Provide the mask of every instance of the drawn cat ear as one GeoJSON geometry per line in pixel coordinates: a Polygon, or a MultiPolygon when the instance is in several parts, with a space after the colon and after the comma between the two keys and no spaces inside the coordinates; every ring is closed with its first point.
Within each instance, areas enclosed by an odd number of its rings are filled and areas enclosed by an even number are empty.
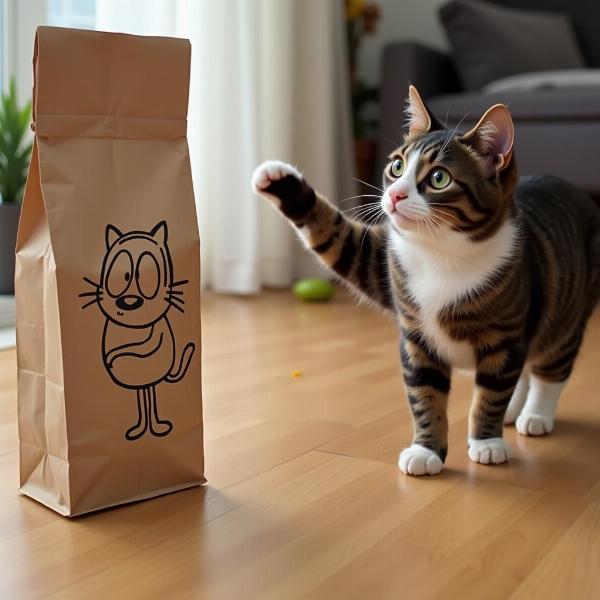
{"type": "Polygon", "coordinates": [[[108,224],[105,231],[105,241],[107,250],[111,248],[114,243],[123,236],[122,232],[118,230],[114,225],[108,224]]]}
{"type": "Polygon", "coordinates": [[[410,84],[406,112],[408,119],[409,134],[412,136],[426,133],[430,131],[441,130],[445,128],[433,114],[425,104],[416,88],[410,84]]]}
{"type": "Polygon", "coordinates": [[[476,126],[463,136],[461,140],[470,146],[487,161],[487,165],[490,171],[499,172],[507,167],[512,156],[514,140],[514,127],[510,113],[507,107],[502,104],[496,104],[485,113],[476,126]]]}
{"type": "Polygon", "coordinates": [[[150,232],[150,235],[158,241],[162,246],[166,245],[168,232],[166,222],[163,220],[156,225],[150,232]]]}

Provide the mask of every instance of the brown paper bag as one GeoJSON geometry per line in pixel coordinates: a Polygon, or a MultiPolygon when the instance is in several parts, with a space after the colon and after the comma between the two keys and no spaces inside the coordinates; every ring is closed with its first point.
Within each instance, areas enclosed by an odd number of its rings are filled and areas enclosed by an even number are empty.
{"type": "Polygon", "coordinates": [[[20,491],[63,514],[71,516],[204,483],[200,359],[199,241],[186,134],[190,49],[188,40],[123,35],[45,27],[38,28],[34,53],[33,125],[35,140],[18,235],[16,280],[18,363],[18,413],[20,448],[20,491]]]}

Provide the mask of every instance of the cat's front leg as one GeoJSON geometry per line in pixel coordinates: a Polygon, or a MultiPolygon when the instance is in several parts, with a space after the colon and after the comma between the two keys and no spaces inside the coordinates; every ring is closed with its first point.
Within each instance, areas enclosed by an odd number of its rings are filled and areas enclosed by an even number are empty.
{"type": "Polygon", "coordinates": [[[390,291],[390,279],[387,248],[387,228],[381,224],[367,226],[363,223],[348,218],[338,209],[314,190],[294,167],[280,161],[268,161],[256,168],[252,181],[254,191],[272,202],[293,225],[308,248],[312,250],[324,264],[353,288],[385,309],[394,311],[393,300],[390,291]]]}
{"type": "Polygon", "coordinates": [[[447,454],[447,435],[448,431],[447,410],[447,400],[450,387],[450,368],[439,361],[430,353],[424,344],[405,338],[401,341],[401,359],[408,400],[413,419],[414,433],[412,445],[401,452],[399,459],[399,467],[405,473],[411,475],[435,475],[441,471],[447,454]]]}
{"type": "Polygon", "coordinates": [[[468,450],[469,458],[476,463],[487,464],[500,464],[508,461],[511,455],[510,446],[503,440],[503,431],[505,414],[522,372],[526,353],[519,347],[505,351],[503,356],[489,355],[480,359],[477,367],[475,384],[476,384],[469,417],[469,429],[468,450]]]}

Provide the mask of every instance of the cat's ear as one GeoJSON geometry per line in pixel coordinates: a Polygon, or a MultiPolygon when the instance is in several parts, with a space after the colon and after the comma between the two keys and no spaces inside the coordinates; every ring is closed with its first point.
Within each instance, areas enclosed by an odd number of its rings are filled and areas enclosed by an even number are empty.
{"type": "Polygon", "coordinates": [[[410,84],[406,111],[410,136],[423,134],[432,131],[445,129],[443,125],[432,113],[422,99],[416,88],[410,84]]]}
{"type": "Polygon", "coordinates": [[[108,224],[105,230],[105,241],[107,250],[111,248],[114,243],[123,236],[122,232],[118,230],[114,225],[108,224]]]}
{"type": "Polygon", "coordinates": [[[167,234],[168,234],[166,222],[163,220],[156,225],[150,232],[151,237],[155,238],[160,245],[166,245],[167,241],[167,234]]]}
{"type": "Polygon", "coordinates": [[[499,172],[506,168],[510,162],[512,156],[514,141],[514,127],[510,113],[507,107],[501,103],[493,106],[485,113],[476,126],[462,137],[461,141],[472,147],[486,162],[488,169],[492,172],[499,172]]]}

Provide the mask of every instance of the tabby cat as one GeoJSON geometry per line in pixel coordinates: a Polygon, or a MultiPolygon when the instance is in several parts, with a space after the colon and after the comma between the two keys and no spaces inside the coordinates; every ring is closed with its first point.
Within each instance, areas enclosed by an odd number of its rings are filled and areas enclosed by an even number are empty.
{"type": "Polygon", "coordinates": [[[511,450],[503,438],[503,424],[514,423],[521,435],[542,435],[552,432],[557,402],[573,368],[587,321],[600,296],[600,211],[585,193],[563,180],[546,175],[518,179],[513,152],[514,129],[508,108],[500,104],[491,107],[466,135],[445,129],[426,106],[413,86],[408,99],[409,131],[402,145],[392,153],[385,169],[381,205],[386,221],[370,227],[347,216],[315,192],[294,167],[270,160],[256,169],[253,179],[254,190],[274,203],[293,224],[310,249],[355,291],[395,316],[401,332],[400,353],[407,394],[415,428],[412,445],[401,452],[398,463],[402,471],[411,475],[438,474],[447,455],[447,402],[452,367],[475,369],[475,387],[469,418],[468,456],[476,463],[497,464],[509,460],[511,450]]]}

